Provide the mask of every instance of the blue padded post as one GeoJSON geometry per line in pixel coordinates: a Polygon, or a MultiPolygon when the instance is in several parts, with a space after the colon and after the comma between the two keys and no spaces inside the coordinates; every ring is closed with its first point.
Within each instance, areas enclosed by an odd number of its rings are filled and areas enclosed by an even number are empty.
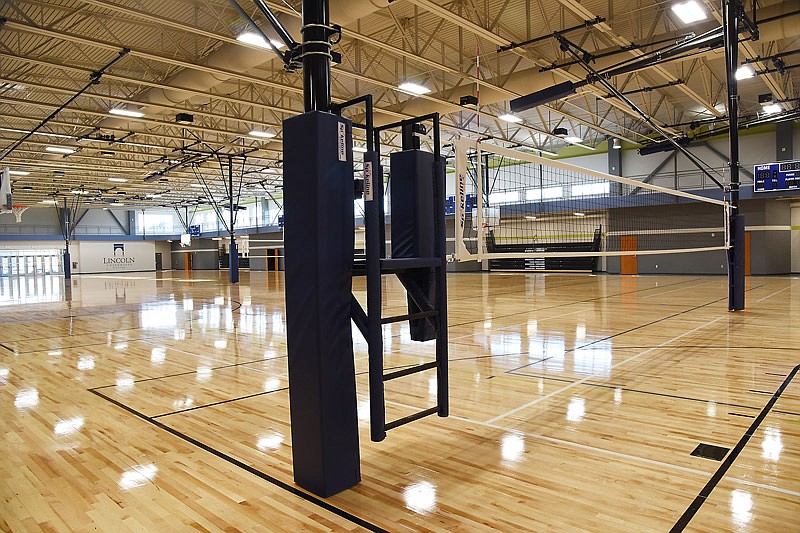
{"type": "Polygon", "coordinates": [[[355,485],[360,479],[355,375],[350,317],[354,234],[352,124],[349,120],[321,111],[314,111],[284,120],[284,136],[285,284],[292,443],[294,478],[298,485],[320,496],[327,497],[355,485]]]}

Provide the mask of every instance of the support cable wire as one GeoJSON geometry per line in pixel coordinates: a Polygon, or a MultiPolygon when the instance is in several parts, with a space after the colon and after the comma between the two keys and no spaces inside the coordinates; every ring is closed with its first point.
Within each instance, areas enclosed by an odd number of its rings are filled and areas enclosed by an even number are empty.
{"type": "Polygon", "coordinates": [[[659,133],[679,150],[694,165],[705,175],[715,183],[720,189],[725,190],[725,186],[714,176],[708,170],[710,167],[674,139],[671,135],[658,125],[655,121],[628,98],[624,95],[606,78],[606,74],[602,74],[596,71],[589,63],[586,57],[580,54],[575,50],[576,46],[565,38],[559,35],[557,38],[561,44],[561,49],[573,55],[591,76],[593,81],[599,82],[641,117],[645,122],[659,133]]]}
{"type": "Polygon", "coordinates": [[[100,83],[101,78],[105,71],[126,56],[131,51],[126,48],[118,52],[118,56],[97,71],[90,73],[90,82],[57,108],[36,126],[22,137],[6,149],[0,157],[0,162],[4,159],[41,128],[44,126],[70,104],[79,97],[92,86],[100,83]]]}

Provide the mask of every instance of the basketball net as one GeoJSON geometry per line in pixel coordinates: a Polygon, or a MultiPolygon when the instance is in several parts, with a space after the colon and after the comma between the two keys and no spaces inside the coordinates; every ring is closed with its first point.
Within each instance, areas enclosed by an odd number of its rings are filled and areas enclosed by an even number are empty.
{"type": "Polygon", "coordinates": [[[30,207],[28,206],[16,205],[12,205],[12,211],[16,219],[16,223],[21,223],[22,219],[22,214],[30,207]]]}

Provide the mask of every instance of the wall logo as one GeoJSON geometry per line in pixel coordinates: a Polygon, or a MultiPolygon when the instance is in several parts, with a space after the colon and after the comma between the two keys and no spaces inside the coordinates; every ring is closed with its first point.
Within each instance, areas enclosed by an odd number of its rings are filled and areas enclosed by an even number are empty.
{"type": "Polygon", "coordinates": [[[125,245],[122,243],[114,243],[113,246],[112,257],[107,257],[103,258],[103,264],[108,268],[123,268],[127,266],[135,264],[135,258],[126,256],[125,253],[125,245]]]}

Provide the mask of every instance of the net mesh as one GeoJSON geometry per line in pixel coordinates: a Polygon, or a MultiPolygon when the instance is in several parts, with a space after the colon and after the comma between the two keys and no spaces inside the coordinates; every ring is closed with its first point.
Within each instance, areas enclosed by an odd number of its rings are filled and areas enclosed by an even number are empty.
{"type": "Polygon", "coordinates": [[[12,211],[15,217],[17,223],[21,223],[22,221],[22,216],[25,211],[30,207],[28,206],[19,206],[16,205],[12,206],[12,211]]]}
{"type": "Polygon", "coordinates": [[[456,144],[456,259],[463,260],[505,258],[590,257],[705,251],[727,248],[726,205],[719,190],[709,190],[707,197],[627,179],[518,151],[463,140],[456,144]]]}

